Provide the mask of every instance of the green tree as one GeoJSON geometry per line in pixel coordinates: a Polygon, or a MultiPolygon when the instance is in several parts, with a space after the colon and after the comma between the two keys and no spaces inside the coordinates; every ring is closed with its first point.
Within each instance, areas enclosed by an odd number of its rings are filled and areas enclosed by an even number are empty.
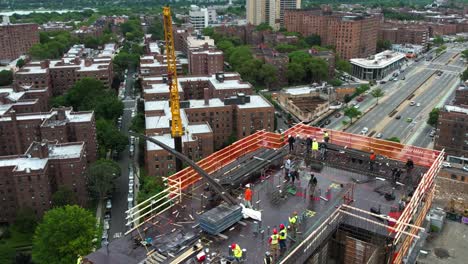
{"type": "Polygon", "coordinates": [[[305,38],[305,42],[310,46],[316,46],[314,45],[320,46],[321,44],[321,39],[320,35],[315,34],[311,34],[313,35],[308,36],[305,38]]]}
{"type": "Polygon", "coordinates": [[[311,59],[307,64],[306,68],[309,76],[308,78],[309,80],[317,82],[322,81],[328,79],[328,63],[324,60],[320,58],[311,58],[311,59]]]}
{"type": "Polygon", "coordinates": [[[260,24],[256,27],[257,32],[258,31],[264,31],[268,30],[273,31],[273,28],[266,23],[262,23],[260,24]]]}
{"type": "Polygon", "coordinates": [[[25,63],[24,58],[23,60],[22,58],[18,60],[16,64],[16,67],[21,68],[25,65],[25,63]]]}
{"type": "Polygon", "coordinates": [[[138,54],[130,54],[124,51],[121,51],[115,56],[113,60],[113,64],[114,68],[117,73],[122,74],[125,70],[126,69],[131,68],[135,68],[139,63],[139,59],[140,59],[138,54]]]}
{"type": "Polygon", "coordinates": [[[91,164],[87,172],[87,177],[89,184],[89,188],[94,197],[100,200],[104,199],[107,195],[107,194],[111,192],[114,187],[114,183],[116,179],[120,176],[121,170],[118,164],[111,160],[101,159],[91,164]]]}
{"type": "Polygon", "coordinates": [[[268,64],[263,64],[260,70],[260,76],[261,80],[266,86],[266,88],[270,88],[270,85],[278,81],[278,72],[277,68],[272,65],[268,64]]]}
{"type": "Polygon", "coordinates": [[[340,86],[344,83],[340,80],[335,78],[331,80],[328,82],[330,85],[337,87],[335,86],[340,86]]]}
{"type": "Polygon", "coordinates": [[[468,49],[465,50],[461,52],[461,57],[465,59],[465,61],[468,60],[468,49]]]}
{"type": "Polygon", "coordinates": [[[460,80],[467,81],[468,79],[468,68],[466,68],[463,72],[460,77],[462,79],[460,80]]]}
{"type": "Polygon", "coordinates": [[[77,200],[76,195],[72,190],[65,186],[60,186],[56,192],[52,195],[52,203],[54,207],[59,207],[67,205],[71,205],[75,204],[77,200]]]}
{"type": "Polygon", "coordinates": [[[433,108],[431,112],[429,113],[429,117],[427,121],[427,125],[428,124],[432,126],[436,126],[438,121],[440,110],[439,108],[433,108]]]}
{"type": "Polygon", "coordinates": [[[103,155],[109,150],[114,150],[118,152],[122,152],[128,144],[128,137],[121,133],[111,121],[102,119],[98,119],[96,122],[97,139],[100,147],[100,154],[103,155]]]}
{"type": "Polygon", "coordinates": [[[13,81],[13,72],[8,70],[4,70],[0,71],[0,86],[2,86],[11,85],[13,81]]]}
{"type": "Polygon", "coordinates": [[[440,36],[435,36],[434,40],[433,41],[434,45],[441,45],[445,43],[444,39],[440,36]]]}
{"type": "Polygon", "coordinates": [[[155,19],[155,20],[149,27],[147,32],[150,34],[151,34],[151,39],[154,40],[164,40],[164,28],[162,22],[162,21],[155,19]]]}
{"type": "Polygon", "coordinates": [[[391,138],[386,138],[387,141],[390,141],[400,143],[400,139],[397,137],[389,137],[391,138]]]}
{"type": "Polygon", "coordinates": [[[392,43],[388,40],[384,40],[381,39],[377,40],[376,48],[378,53],[379,52],[386,50],[390,50],[392,46],[392,43]]]}
{"type": "Polygon", "coordinates": [[[351,73],[352,69],[352,66],[350,62],[346,60],[343,60],[338,58],[336,61],[336,68],[337,70],[349,73],[351,73]]]}
{"type": "Polygon", "coordinates": [[[377,106],[378,104],[378,102],[379,98],[384,96],[384,91],[380,88],[376,88],[372,90],[370,94],[375,98],[377,99],[376,102],[377,106]]]}
{"type": "Polygon", "coordinates": [[[280,44],[275,47],[275,48],[278,52],[285,53],[289,53],[297,50],[298,48],[296,46],[288,44],[280,44]]]}
{"type": "Polygon", "coordinates": [[[25,207],[23,208],[22,208],[17,212],[14,224],[15,228],[19,231],[23,233],[33,233],[37,225],[37,220],[36,216],[34,212],[31,208],[25,207]]]}
{"type": "Polygon", "coordinates": [[[12,244],[13,243],[0,243],[0,263],[11,264],[16,263],[15,261],[15,257],[16,251],[12,244]]]}
{"type": "Polygon", "coordinates": [[[138,113],[132,120],[130,128],[132,131],[140,133],[144,133],[145,129],[145,115],[142,113],[138,113]]]}
{"type": "Polygon", "coordinates": [[[358,117],[362,114],[359,110],[352,106],[350,107],[345,108],[344,113],[344,115],[350,118],[350,122],[352,125],[353,121],[353,118],[357,118],[358,117]]]}
{"type": "Polygon", "coordinates": [[[301,65],[302,64],[292,62],[288,64],[287,69],[286,75],[288,80],[288,83],[292,85],[302,83],[302,82],[306,75],[305,70],[301,65]]]}
{"type": "Polygon", "coordinates": [[[52,264],[75,263],[78,256],[84,256],[92,252],[93,246],[93,240],[98,234],[98,229],[96,226],[96,219],[92,213],[75,205],[73,206],[58,207],[50,210],[45,214],[42,221],[38,226],[35,232],[33,240],[32,255],[33,261],[38,264],[52,264]]]}

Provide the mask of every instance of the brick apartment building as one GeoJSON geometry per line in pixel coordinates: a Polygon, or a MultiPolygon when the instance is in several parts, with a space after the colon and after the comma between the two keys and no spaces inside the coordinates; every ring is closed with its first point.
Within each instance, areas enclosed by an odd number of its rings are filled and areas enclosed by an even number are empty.
{"type": "Polygon", "coordinates": [[[85,206],[88,200],[88,196],[85,173],[87,168],[87,162],[85,142],[69,143],[59,144],[56,142],[43,141],[31,143],[23,154],[19,155],[0,156],[0,198],[2,202],[0,206],[0,224],[11,223],[15,218],[16,214],[20,208],[31,208],[35,213],[37,217],[41,217],[52,205],[52,194],[61,186],[67,187],[76,194],[78,205],[85,206]]]}
{"type": "Polygon", "coordinates": [[[288,31],[298,32],[305,36],[316,34],[320,35],[323,45],[330,45],[335,47],[338,55],[343,59],[360,58],[368,57],[376,52],[376,46],[377,36],[381,18],[379,15],[375,15],[348,13],[332,12],[330,7],[325,7],[320,10],[286,10],[284,20],[285,26],[288,31]]]}
{"type": "Polygon", "coordinates": [[[257,59],[263,62],[273,66],[277,69],[277,75],[278,81],[272,84],[270,88],[277,88],[288,84],[286,74],[287,70],[287,66],[289,62],[289,58],[287,54],[283,53],[279,53],[277,50],[268,47],[264,44],[261,44],[256,47],[252,49],[253,56],[257,59]]]}
{"type": "MultiPolygon", "coordinates": [[[[248,95],[252,94],[253,88],[250,83],[242,81],[240,75],[237,73],[217,73],[217,74],[205,76],[178,77],[179,96],[181,100],[200,99],[204,99],[204,88],[208,88],[210,98],[221,98],[221,99],[242,93],[248,95]]],[[[163,76],[158,76],[156,77],[144,77],[142,80],[142,85],[144,92],[143,96],[146,101],[165,100],[169,99],[169,87],[167,83],[167,78],[163,76]]]]}
{"type": "Polygon", "coordinates": [[[468,156],[468,108],[461,106],[446,105],[440,112],[437,127],[437,134],[435,137],[435,143],[434,148],[439,150],[444,149],[448,155],[459,156],[468,156]]]}
{"type": "Polygon", "coordinates": [[[7,22],[4,17],[4,20],[2,24],[0,24],[0,61],[8,61],[16,59],[21,55],[26,53],[33,45],[39,43],[39,39],[38,24],[11,24],[7,22]]]}
{"type": "Polygon", "coordinates": [[[39,142],[43,140],[56,141],[60,143],[81,142],[86,142],[86,157],[89,163],[97,159],[97,143],[94,112],[73,112],[71,108],[67,108],[63,107],[50,110],[49,112],[45,112],[25,113],[19,114],[12,110],[5,112],[0,115],[0,156],[7,155],[18,155],[25,152],[30,145],[34,142],[39,142]]]}
{"type": "Polygon", "coordinates": [[[387,23],[383,24],[379,31],[379,39],[389,41],[393,44],[414,44],[423,46],[427,47],[429,39],[429,35],[430,35],[428,27],[420,26],[406,26],[395,24],[391,24],[387,23]]]}
{"type": "Polygon", "coordinates": [[[49,107],[50,90],[48,88],[42,89],[32,89],[29,87],[22,87],[14,85],[13,87],[6,87],[0,88],[0,116],[12,110],[18,113],[43,112],[48,111],[49,107]]]}
{"type": "MultiPolygon", "coordinates": [[[[274,128],[274,107],[261,96],[253,95],[248,96],[241,94],[222,100],[218,98],[209,98],[209,88],[204,88],[205,98],[181,101],[181,114],[185,132],[183,138],[183,151],[191,159],[198,160],[207,156],[215,150],[219,149],[228,144],[230,138],[242,138],[263,129],[271,132],[274,128]]],[[[170,110],[169,101],[145,101],[146,134],[173,147],[173,140],[170,135],[170,110]]],[[[174,171],[175,161],[170,154],[154,144],[147,142],[146,146],[145,167],[150,176],[165,176],[174,171]]]]}
{"type": "MultiPolygon", "coordinates": [[[[167,73],[167,62],[166,55],[155,54],[153,55],[145,55],[140,57],[140,72],[141,76],[161,76],[167,73]]],[[[178,57],[176,61],[178,74],[181,74],[188,69],[188,59],[178,57]]]]}
{"type": "Polygon", "coordinates": [[[112,58],[108,56],[87,57],[93,51],[84,48],[84,45],[75,45],[65,54],[61,60],[46,60],[39,62],[32,62],[26,65],[15,74],[15,84],[22,86],[32,86],[35,88],[40,88],[51,87],[51,91],[54,96],[63,94],[74,85],[76,81],[86,77],[93,78],[101,81],[105,87],[110,87],[112,82],[113,74],[112,58]]]}
{"type": "Polygon", "coordinates": [[[191,75],[212,75],[218,72],[222,72],[224,68],[224,57],[223,52],[214,48],[210,47],[206,44],[201,47],[197,49],[193,49],[189,50],[188,57],[188,61],[189,65],[188,70],[191,75]]]}
{"type": "Polygon", "coordinates": [[[271,30],[258,31],[254,25],[248,24],[249,25],[236,26],[232,26],[224,25],[214,28],[215,32],[224,36],[229,37],[233,37],[239,39],[242,44],[252,45],[256,46],[263,43],[270,44],[271,46],[275,46],[281,44],[295,44],[299,40],[297,36],[287,36],[280,32],[270,31],[271,30]]]}

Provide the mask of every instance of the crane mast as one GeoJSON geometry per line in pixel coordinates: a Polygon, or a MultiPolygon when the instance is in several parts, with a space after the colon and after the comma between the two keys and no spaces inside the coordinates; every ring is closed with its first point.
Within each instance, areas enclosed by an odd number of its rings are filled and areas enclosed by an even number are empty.
{"type": "MultiPolygon", "coordinates": [[[[170,93],[170,105],[172,118],[171,125],[171,135],[174,139],[174,146],[176,151],[182,152],[182,141],[183,129],[180,111],[180,107],[178,87],[177,70],[176,57],[175,53],[173,33],[172,28],[172,20],[170,7],[166,6],[167,7],[163,7],[163,17],[165,37],[165,41],[167,64],[167,68],[168,82],[170,93]]],[[[176,161],[176,171],[182,170],[182,161],[177,158],[176,161]]]]}

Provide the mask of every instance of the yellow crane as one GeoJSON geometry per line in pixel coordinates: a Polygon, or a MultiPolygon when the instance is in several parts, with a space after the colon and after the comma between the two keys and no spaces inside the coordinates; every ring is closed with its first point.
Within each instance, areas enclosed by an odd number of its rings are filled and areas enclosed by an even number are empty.
{"type": "MultiPolygon", "coordinates": [[[[168,83],[170,92],[170,104],[172,117],[171,126],[171,134],[174,139],[174,144],[175,150],[182,153],[182,136],[184,132],[181,119],[178,87],[177,72],[177,68],[173,34],[172,27],[172,20],[170,7],[166,6],[167,7],[163,7],[163,18],[165,37],[165,44],[166,50],[168,83]]],[[[182,170],[182,161],[177,158],[176,161],[176,171],[182,170]]]]}

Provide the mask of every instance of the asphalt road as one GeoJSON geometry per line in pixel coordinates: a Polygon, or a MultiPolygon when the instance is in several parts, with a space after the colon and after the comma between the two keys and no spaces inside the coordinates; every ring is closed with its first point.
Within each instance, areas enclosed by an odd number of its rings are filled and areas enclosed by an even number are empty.
{"type": "Polygon", "coordinates": [[[458,83],[458,79],[459,73],[463,70],[464,62],[459,59],[459,56],[453,59],[456,54],[460,52],[463,48],[456,49],[449,47],[446,53],[437,58],[433,61],[429,62],[422,60],[408,71],[406,71],[406,80],[400,80],[396,82],[401,84],[388,90],[389,94],[387,99],[368,113],[347,130],[347,132],[358,133],[366,126],[371,131],[381,132],[384,138],[393,137],[397,137],[403,140],[409,139],[414,133],[418,133],[417,139],[415,138],[409,143],[421,146],[426,147],[431,143],[432,139],[429,135],[431,128],[425,124],[429,111],[453,92],[458,83]],[[420,94],[410,99],[422,105],[419,107],[409,105],[409,101],[405,102],[408,96],[410,95],[422,84],[427,85],[420,94]],[[402,116],[399,120],[393,118],[386,124],[377,125],[383,120],[402,102],[404,103],[400,108],[398,113],[393,116],[402,116]],[[433,77],[424,84],[428,77],[438,70],[445,72],[440,76],[433,77]],[[407,122],[407,118],[411,118],[413,121],[407,122]]]}
{"type": "MultiPolygon", "coordinates": [[[[110,241],[123,235],[126,230],[126,216],[125,212],[128,208],[127,195],[128,197],[128,182],[129,164],[134,161],[129,155],[129,146],[127,146],[125,150],[120,154],[117,161],[121,169],[121,177],[118,178],[116,182],[116,190],[113,195],[112,200],[111,218],[109,234],[109,239],[110,241]]],[[[124,111],[122,119],[122,132],[126,135],[128,135],[128,130],[131,124],[131,114],[136,105],[134,100],[129,95],[133,94],[133,84],[134,82],[132,76],[135,71],[129,71],[126,78],[127,82],[125,91],[126,97],[123,101],[124,103],[124,111]]]]}

